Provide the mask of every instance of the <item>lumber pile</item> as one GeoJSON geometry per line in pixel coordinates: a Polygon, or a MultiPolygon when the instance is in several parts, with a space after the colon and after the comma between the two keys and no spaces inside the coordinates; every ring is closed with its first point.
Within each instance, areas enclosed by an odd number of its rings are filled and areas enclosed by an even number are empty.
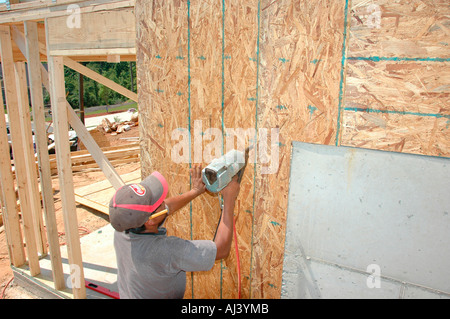
{"type": "Polygon", "coordinates": [[[109,121],[107,118],[104,118],[97,128],[100,130],[102,130],[106,133],[110,133],[111,135],[115,135],[120,134],[131,129],[131,127],[139,125],[138,124],[138,113],[136,112],[131,115],[131,117],[130,121],[114,122],[109,121]]]}
{"type": "MultiPolygon", "coordinates": [[[[140,148],[139,143],[130,143],[128,144],[124,144],[117,146],[113,146],[105,147],[101,148],[102,151],[114,167],[126,163],[134,163],[140,161],[140,148]]],[[[78,172],[88,170],[94,170],[99,169],[99,167],[91,155],[86,149],[81,151],[71,152],[72,172],[78,172]]],[[[57,173],[56,155],[50,155],[50,164],[52,175],[57,173]]]]}
{"type": "MultiPolygon", "coordinates": [[[[111,146],[109,141],[104,132],[103,129],[99,129],[99,127],[95,127],[95,128],[89,130],[90,135],[91,135],[97,144],[100,148],[105,147],[107,147],[111,146]]],[[[86,150],[86,148],[82,140],[78,140],[79,146],[79,150],[86,150]]]]}

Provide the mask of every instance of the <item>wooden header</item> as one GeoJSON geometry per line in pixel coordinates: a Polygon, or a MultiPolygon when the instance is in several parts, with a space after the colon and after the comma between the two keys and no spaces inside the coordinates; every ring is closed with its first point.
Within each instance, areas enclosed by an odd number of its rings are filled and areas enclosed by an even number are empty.
{"type": "Polygon", "coordinates": [[[56,0],[56,2],[49,0],[37,0],[35,1],[13,4],[11,4],[9,11],[6,5],[0,5],[0,24],[9,23],[16,23],[33,20],[34,21],[42,21],[49,17],[68,16],[74,13],[70,5],[74,8],[78,7],[80,9],[80,13],[100,11],[113,10],[119,8],[134,7],[135,0],[93,0],[89,1],[71,0],[56,0]]]}
{"type": "MultiPolygon", "coordinates": [[[[44,10],[53,9],[47,16],[42,9],[36,8],[24,11],[17,10],[12,12],[0,12],[0,22],[13,20],[20,23],[7,23],[8,25],[13,24],[20,32],[24,33],[23,22],[39,17],[47,21],[50,33],[48,41],[50,54],[54,56],[67,56],[78,62],[99,61],[115,62],[126,61],[136,61],[136,54],[135,41],[136,37],[134,9],[134,1],[89,1],[90,7],[85,1],[76,3],[78,7],[73,10],[68,10],[68,5],[50,6],[44,10]]],[[[25,57],[13,41],[13,58],[15,62],[26,62],[25,57]]],[[[44,45],[46,41],[44,22],[38,22],[38,29],[39,42],[44,45]]],[[[41,62],[47,61],[46,55],[40,54],[41,62]]]]}
{"type": "Polygon", "coordinates": [[[49,30],[49,51],[51,55],[66,56],[107,55],[131,55],[135,54],[135,22],[134,9],[130,8],[125,8],[118,10],[86,13],[68,17],[64,16],[47,19],[49,30]]]}

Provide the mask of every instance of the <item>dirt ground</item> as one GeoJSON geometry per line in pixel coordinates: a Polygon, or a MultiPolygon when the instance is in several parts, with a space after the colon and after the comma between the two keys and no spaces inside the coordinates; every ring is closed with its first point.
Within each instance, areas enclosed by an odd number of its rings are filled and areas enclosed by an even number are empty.
{"type": "MultiPolygon", "coordinates": [[[[10,265],[5,235],[4,226],[0,226],[0,299],[33,299],[38,298],[19,286],[14,284],[13,275],[10,265]]],[[[80,233],[81,237],[86,235],[108,224],[108,216],[93,209],[78,204],[76,208],[80,233]]],[[[64,225],[61,205],[62,205],[60,197],[58,175],[53,175],[52,179],[54,194],[55,209],[60,242],[64,245],[64,225]]],[[[105,179],[103,172],[98,169],[93,171],[88,171],[78,172],[73,175],[74,184],[74,188],[85,186],[105,179]]],[[[139,136],[139,127],[135,126],[129,131],[117,135],[105,134],[105,136],[109,141],[112,146],[132,143],[134,142],[123,138],[139,136]]],[[[140,163],[131,163],[129,164],[124,164],[115,167],[116,171],[121,175],[140,169],[140,163]]]]}

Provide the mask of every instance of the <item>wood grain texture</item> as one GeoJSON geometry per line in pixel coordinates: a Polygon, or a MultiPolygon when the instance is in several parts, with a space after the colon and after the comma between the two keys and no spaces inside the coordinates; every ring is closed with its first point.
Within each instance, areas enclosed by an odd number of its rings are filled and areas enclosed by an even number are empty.
{"type": "Polygon", "coordinates": [[[450,82],[448,38],[450,22],[449,16],[450,10],[447,1],[376,1],[369,3],[357,0],[352,2],[345,90],[343,106],[342,137],[342,145],[435,156],[450,157],[449,131],[450,107],[450,82]]]}
{"type": "MultiPolygon", "coordinates": [[[[342,40],[344,2],[322,1],[320,5],[292,3],[288,1],[271,2],[235,1],[189,1],[189,8],[182,2],[166,3],[137,1],[136,5],[138,41],[137,46],[140,109],[145,108],[141,125],[143,137],[142,146],[143,172],[147,174],[159,167],[178,191],[187,190],[188,183],[186,164],[173,162],[170,153],[180,139],[170,139],[170,132],[190,132],[190,158],[193,163],[209,164],[210,159],[238,146],[238,140],[246,146],[260,139],[267,144],[266,156],[258,146],[249,158],[253,159],[246,170],[236,211],[242,288],[241,296],[245,298],[276,298],[280,296],[288,187],[291,140],[300,140],[327,144],[334,143],[336,124],[342,40]],[[223,134],[222,150],[215,153],[209,148],[216,138],[220,138],[223,134]],[[212,136],[210,128],[220,133],[212,136]],[[259,133],[259,128],[269,135],[259,133]]],[[[236,254],[233,250],[227,259],[217,263],[210,272],[193,274],[185,297],[204,298],[236,298],[238,283],[236,254]]],[[[206,194],[192,202],[190,224],[193,239],[212,239],[218,222],[219,212],[217,197],[206,194]]],[[[174,234],[189,239],[189,231],[174,227],[174,234]]]]}

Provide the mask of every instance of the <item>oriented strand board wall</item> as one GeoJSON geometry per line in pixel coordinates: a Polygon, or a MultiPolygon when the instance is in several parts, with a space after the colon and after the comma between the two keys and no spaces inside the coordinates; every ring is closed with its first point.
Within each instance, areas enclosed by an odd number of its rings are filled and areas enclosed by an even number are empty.
{"type": "MultiPolygon", "coordinates": [[[[149,1],[137,0],[135,9],[137,25],[137,53],[142,143],[142,164],[144,176],[157,169],[169,179],[171,196],[189,190],[189,163],[209,163],[210,145],[218,139],[223,149],[216,150],[219,155],[230,146],[221,137],[229,137],[232,129],[268,130],[268,164],[258,152],[250,155],[257,162],[248,166],[242,184],[238,205],[235,213],[240,257],[242,298],[280,298],[281,288],[292,141],[334,145],[343,145],[442,156],[449,156],[449,99],[448,5],[443,1],[364,1],[360,0],[272,1],[231,0],[221,1],[149,1]],[[271,159],[276,169],[268,174],[263,173],[270,165],[271,159]],[[271,138],[271,129],[278,129],[278,134],[271,138]],[[183,155],[179,164],[173,154],[183,155]]],[[[170,234],[189,239],[212,239],[219,219],[218,197],[205,194],[172,218],[168,224],[170,234]]],[[[236,256],[233,249],[229,258],[216,264],[210,272],[188,274],[187,298],[236,298],[238,283],[236,256]]],[[[257,141],[260,146],[265,141],[264,134],[243,136],[246,140],[257,141]]]]}
{"type": "MultiPolygon", "coordinates": [[[[341,62],[345,1],[324,1],[316,3],[301,3],[289,1],[192,1],[186,2],[136,1],[137,52],[142,142],[142,166],[144,175],[158,170],[168,177],[172,196],[189,189],[188,164],[173,162],[173,152],[185,137],[191,146],[182,153],[194,163],[207,164],[214,153],[209,151],[208,146],[223,134],[222,149],[213,158],[233,147],[227,139],[233,135],[233,129],[244,129],[247,135],[239,134],[248,144],[256,138],[260,144],[265,141],[264,128],[268,134],[268,158],[253,152],[241,186],[241,191],[235,214],[238,237],[242,291],[243,298],[276,298],[280,296],[289,175],[291,140],[302,140],[326,144],[335,143],[341,62]],[[219,130],[222,134],[211,136],[210,128],[219,130]],[[268,175],[263,172],[273,164],[268,175]],[[273,155],[272,148],[279,152],[278,156],[273,155]],[[280,134],[272,137],[272,129],[280,134]]],[[[170,233],[188,239],[212,239],[219,219],[218,197],[205,194],[183,210],[168,223],[170,233]]],[[[187,298],[238,298],[237,262],[234,247],[228,259],[216,263],[211,272],[188,274],[187,298]]]]}
{"type": "MultiPolygon", "coordinates": [[[[185,3],[163,2],[144,1],[137,4],[136,10],[137,30],[137,78],[139,90],[140,127],[141,140],[143,177],[155,170],[161,172],[166,178],[170,186],[169,197],[188,191],[190,184],[188,163],[176,163],[171,160],[172,132],[175,128],[180,128],[179,133],[188,133],[189,121],[189,110],[187,52],[188,45],[187,22],[187,8],[185,3]]],[[[178,214],[171,217],[169,231],[173,234],[190,240],[192,219],[189,207],[185,207],[178,214]]]]}
{"type": "Polygon", "coordinates": [[[284,243],[286,224],[287,200],[289,189],[291,146],[293,140],[324,144],[334,144],[336,136],[341,59],[343,39],[345,1],[289,1],[265,1],[261,2],[260,55],[258,128],[279,128],[279,150],[278,171],[274,174],[262,174],[262,169],[257,169],[254,218],[255,217],[253,258],[254,276],[252,283],[253,297],[262,298],[278,298],[281,290],[281,274],[284,255],[284,243]]]}
{"type": "Polygon", "coordinates": [[[449,126],[450,122],[450,51],[449,46],[450,24],[450,7],[448,1],[391,1],[385,0],[373,1],[353,0],[351,8],[351,25],[348,40],[347,70],[345,92],[342,114],[342,145],[402,152],[449,157],[450,151],[449,126]]]}

